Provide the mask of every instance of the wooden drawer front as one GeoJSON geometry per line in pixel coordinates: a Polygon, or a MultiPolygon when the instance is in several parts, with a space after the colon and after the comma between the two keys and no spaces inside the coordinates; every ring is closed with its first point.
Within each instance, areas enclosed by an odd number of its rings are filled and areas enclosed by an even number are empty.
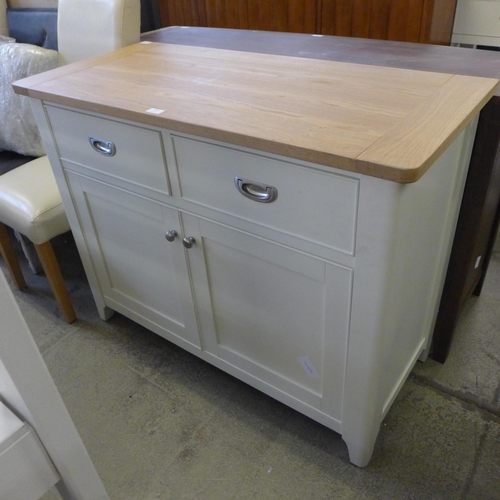
{"type": "Polygon", "coordinates": [[[240,151],[234,149],[174,135],[173,139],[182,198],[273,229],[326,246],[350,255],[354,254],[356,219],[358,195],[358,179],[312,169],[277,159],[240,151]],[[268,203],[257,202],[242,195],[235,186],[235,176],[244,179],[276,188],[278,195],[275,201],[268,203]]]}
{"type": "Polygon", "coordinates": [[[453,32],[459,34],[478,35],[500,37],[500,1],[496,0],[458,0],[453,32]]]}
{"type": "Polygon", "coordinates": [[[133,126],[126,124],[85,114],[48,106],[47,110],[61,159],[65,161],[66,166],[68,161],[103,173],[155,191],[169,194],[168,184],[161,132],[137,126],[133,126]],[[107,156],[96,151],[92,146],[90,141],[90,137],[113,144],[117,151],[111,156],[107,156]]]}

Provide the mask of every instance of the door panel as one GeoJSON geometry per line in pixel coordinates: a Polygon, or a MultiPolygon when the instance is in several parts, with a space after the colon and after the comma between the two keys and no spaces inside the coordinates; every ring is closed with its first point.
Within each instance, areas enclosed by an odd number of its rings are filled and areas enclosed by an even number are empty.
{"type": "Polygon", "coordinates": [[[68,172],[69,181],[84,231],[84,235],[106,304],[113,309],[119,306],[143,317],[171,333],[199,347],[200,345],[183,246],[179,238],[169,243],[165,238],[165,231],[175,229],[180,235],[180,221],[176,210],[136,195],[74,173],[68,172]]]}
{"type": "Polygon", "coordinates": [[[352,271],[244,232],[184,214],[182,218],[186,234],[194,235],[198,246],[188,251],[197,303],[202,313],[210,310],[213,316],[209,319],[206,314],[201,322],[204,349],[275,387],[316,408],[321,409],[333,417],[340,419],[344,367],[349,316],[352,271]],[[330,407],[323,406],[323,400],[331,402],[330,407]]]}

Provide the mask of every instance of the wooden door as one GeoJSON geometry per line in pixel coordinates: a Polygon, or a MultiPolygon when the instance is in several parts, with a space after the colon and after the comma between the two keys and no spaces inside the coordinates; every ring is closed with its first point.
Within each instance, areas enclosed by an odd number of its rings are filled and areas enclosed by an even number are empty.
{"type": "Polygon", "coordinates": [[[246,29],[291,32],[317,33],[318,6],[321,0],[276,0],[271,2],[267,0],[159,0],[160,10],[163,26],[178,25],[203,26],[222,28],[246,29]]]}

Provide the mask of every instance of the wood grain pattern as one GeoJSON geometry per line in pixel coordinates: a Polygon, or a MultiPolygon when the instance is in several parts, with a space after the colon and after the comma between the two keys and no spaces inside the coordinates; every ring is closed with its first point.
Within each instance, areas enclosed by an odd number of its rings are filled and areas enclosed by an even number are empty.
{"type": "Polygon", "coordinates": [[[416,107],[388,133],[357,158],[361,161],[365,160],[370,164],[383,165],[388,168],[405,163],[406,167],[405,177],[412,171],[425,172],[447,148],[455,137],[489,100],[490,96],[484,93],[488,86],[488,81],[475,81],[466,76],[454,75],[426,100],[416,107]]]}
{"type": "Polygon", "coordinates": [[[161,0],[158,4],[159,6],[160,16],[163,26],[169,26],[173,25],[182,26],[206,26],[206,18],[198,0],[161,0]]]}
{"type": "Polygon", "coordinates": [[[152,43],[136,46],[15,83],[16,91],[33,97],[136,121],[339,168],[403,182],[415,182],[451,142],[495,91],[498,80],[309,59],[196,47],[152,43]],[[151,107],[166,110],[158,115],[145,112],[151,107]]]}
{"type": "Polygon", "coordinates": [[[200,2],[201,5],[206,17],[206,26],[213,27],[249,29],[247,0],[205,0],[200,2]]]}
{"type": "Polygon", "coordinates": [[[329,35],[346,36],[412,42],[450,44],[456,0],[322,0],[318,6],[318,32],[329,35]]]}
{"type": "Polygon", "coordinates": [[[272,1],[266,0],[159,0],[160,12],[163,26],[201,26],[303,33],[317,33],[329,35],[346,36],[450,45],[456,0],[276,0],[272,1]]]}
{"type": "MultiPolygon", "coordinates": [[[[142,42],[141,43],[130,45],[112,52],[59,67],[49,72],[45,72],[34,75],[29,78],[30,85],[34,87],[49,81],[69,75],[79,71],[83,71],[88,68],[94,67],[100,64],[105,64],[116,59],[120,59],[128,56],[132,54],[139,53],[147,50],[150,44],[142,42]]],[[[28,87],[21,85],[13,86],[17,94],[29,96],[30,94],[28,87]]]]}
{"type": "Polygon", "coordinates": [[[449,45],[451,41],[457,0],[428,0],[424,2],[424,8],[422,14],[419,42],[432,44],[449,45]]]}
{"type": "Polygon", "coordinates": [[[316,0],[277,0],[270,2],[267,0],[246,0],[248,11],[248,28],[256,30],[262,30],[288,32],[316,33],[317,26],[316,11],[317,13],[316,0]]]}

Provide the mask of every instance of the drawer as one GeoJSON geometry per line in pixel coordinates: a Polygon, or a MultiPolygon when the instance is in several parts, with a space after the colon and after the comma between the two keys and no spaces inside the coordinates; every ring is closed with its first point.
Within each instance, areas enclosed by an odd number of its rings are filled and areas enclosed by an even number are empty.
{"type": "Polygon", "coordinates": [[[459,0],[457,4],[453,32],[459,34],[479,35],[496,37],[500,36],[500,0],[459,0]]]}
{"type": "Polygon", "coordinates": [[[68,162],[74,163],[105,174],[151,190],[169,194],[168,181],[163,144],[160,132],[142,127],[132,125],[55,107],[47,106],[47,111],[61,160],[68,168],[68,162]],[[90,142],[94,138],[94,147],[90,142]]]}
{"type": "Polygon", "coordinates": [[[317,169],[255,153],[251,153],[195,139],[178,136],[172,136],[182,199],[201,205],[316,243],[350,255],[354,254],[359,179],[317,169]],[[276,200],[269,202],[255,201],[261,197],[272,196],[272,187],[277,191],[276,200]],[[243,179],[240,185],[245,194],[238,189],[235,178],[243,179]]]}

